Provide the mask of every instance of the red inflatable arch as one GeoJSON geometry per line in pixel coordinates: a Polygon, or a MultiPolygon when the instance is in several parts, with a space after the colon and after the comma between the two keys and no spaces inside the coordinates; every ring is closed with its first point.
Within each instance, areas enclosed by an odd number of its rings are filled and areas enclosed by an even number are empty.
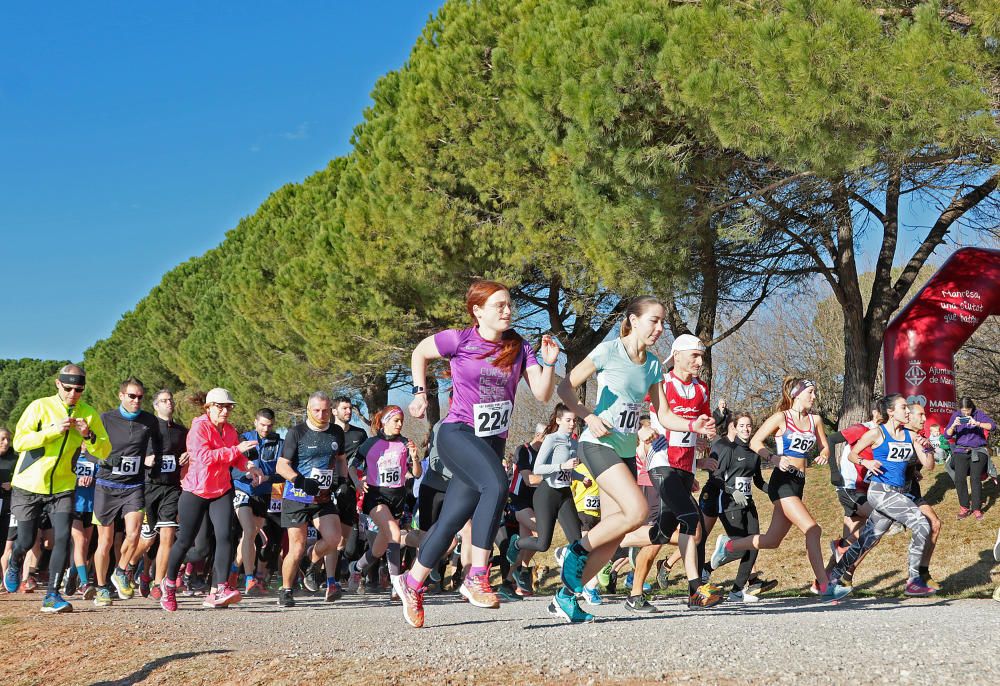
{"type": "Polygon", "coordinates": [[[976,248],[963,248],[954,253],[889,325],[884,340],[885,389],[887,394],[898,392],[908,397],[915,396],[924,398],[928,421],[935,421],[943,426],[956,407],[954,355],[987,317],[1000,313],[1000,250],[976,248]]]}

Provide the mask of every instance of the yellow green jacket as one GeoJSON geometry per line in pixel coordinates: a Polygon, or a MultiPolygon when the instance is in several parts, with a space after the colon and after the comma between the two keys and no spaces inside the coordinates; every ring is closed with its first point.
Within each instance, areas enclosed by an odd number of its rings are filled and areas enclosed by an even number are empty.
{"type": "Polygon", "coordinates": [[[111,450],[109,438],[98,413],[86,403],[80,402],[72,408],[72,416],[59,395],[34,400],[26,409],[17,423],[12,443],[14,450],[20,453],[12,479],[12,486],[34,493],[50,495],[74,490],[76,483],[74,464],[84,440],[82,435],[74,427],[62,433],[54,425],[69,416],[86,419],[94,440],[87,440],[87,452],[99,460],[107,458],[111,450]]]}

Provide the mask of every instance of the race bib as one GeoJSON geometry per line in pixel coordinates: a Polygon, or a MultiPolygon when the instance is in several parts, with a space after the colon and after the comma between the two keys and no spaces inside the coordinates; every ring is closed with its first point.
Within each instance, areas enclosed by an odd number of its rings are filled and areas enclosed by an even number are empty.
{"type": "Polygon", "coordinates": [[[334,470],[330,469],[323,469],[313,468],[309,476],[312,479],[320,483],[320,489],[328,490],[332,488],[334,470]]]}
{"type": "Polygon", "coordinates": [[[313,543],[317,541],[319,537],[319,533],[317,529],[311,525],[307,525],[307,541],[313,543]]]}
{"type": "Polygon", "coordinates": [[[513,406],[511,401],[500,401],[491,403],[479,403],[473,405],[473,414],[475,425],[475,435],[481,437],[496,436],[507,432],[510,424],[511,415],[513,406]]]}
{"type": "Polygon", "coordinates": [[[112,475],[123,476],[134,476],[139,473],[141,458],[140,456],[129,456],[125,457],[122,457],[119,465],[112,470],[112,475]]]}
{"type": "Polygon", "coordinates": [[[172,473],[176,471],[177,465],[176,457],[173,455],[165,455],[162,454],[160,474],[172,473]]]}
{"type": "Polygon", "coordinates": [[[282,509],[282,500],[279,498],[274,498],[273,496],[269,502],[268,510],[266,510],[270,513],[281,513],[282,509]]]}
{"type": "Polygon", "coordinates": [[[233,502],[234,508],[237,508],[248,503],[249,503],[249,495],[242,491],[237,490],[234,495],[233,502]]]}
{"type": "Polygon", "coordinates": [[[561,470],[556,473],[556,477],[554,481],[554,487],[560,488],[569,487],[573,481],[569,470],[561,470]]]}
{"type": "Polygon", "coordinates": [[[673,447],[693,448],[696,447],[698,440],[698,434],[694,432],[680,431],[676,431],[670,430],[668,437],[668,444],[673,447]]]}
{"type": "Polygon", "coordinates": [[[638,432],[639,424],[639,418],[643,412],[646,405],[641,402],[618,402],[611,408],[613,429],[619,433],[628,434],[634,434],[638,432]]]}
{"type": "Polygon", "coordinates": [[[584,497],[583,505],[585,510],[589,510],[600,511],[600,495],[589,495],[584,497]]]}
{"type": "Polygon", "coordinates": [[[912,443],[905,442],[889,442],[888,445],[887,461],[894,462],[907,462],[914,454],[912,443]]]}
{"type": "Polygon", "coordinates": [[[789,440],[788,450],[792,452],[805,453],[809,452],[815,444],[816,440],[814,434],[793,434],[789,440]]]}
{"type": "Polygon", "coordinates": [[[750,496],[751,494],[751,485],[752,477],[734,477],[734,491],[750,496]]]}
{"type": "Polygon", "coordinates": [[[75,468],[75,473],[78,478],[83,477],[94,477],[96,470],[96,465],[93,463],[86,460],[79,460],[75,468]]]}

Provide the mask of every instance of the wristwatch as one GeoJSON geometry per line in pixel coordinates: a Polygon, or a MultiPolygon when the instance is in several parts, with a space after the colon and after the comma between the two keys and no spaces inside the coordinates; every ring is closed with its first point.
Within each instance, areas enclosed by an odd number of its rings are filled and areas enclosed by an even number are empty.
{"type": "Polygon", "coordinates": [[[426,393],[426,388],[423,386],[413,385],[415,386],[412,386],[411,394],[416,395],[422,393],[426,393]]]}

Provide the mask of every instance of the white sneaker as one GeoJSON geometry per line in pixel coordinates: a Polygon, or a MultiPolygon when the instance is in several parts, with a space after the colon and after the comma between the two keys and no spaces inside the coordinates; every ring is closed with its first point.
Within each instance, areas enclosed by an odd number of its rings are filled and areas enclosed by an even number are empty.
{"type": "Polygon", "coordinates": [[[563,567],[563,562],[565,557],[566,551],[565,546],[559,546],[554,551],[554,557],[556,562],[560,569],[563,567]]]}
{"type": "Polygon", "coordinates": [[[729,593],[727,600],[730,602],[755,603],[759,602],[759,597],[750,593],[746,593],[743,591],[734,591],[729,593]]]}
{"type": "Polygon", "coordinates": [[[898,522],[894,522],[889,529],[886,534],[890,536],[895,535],[901,533],[905,530],[905,526],[898,522]]]}

